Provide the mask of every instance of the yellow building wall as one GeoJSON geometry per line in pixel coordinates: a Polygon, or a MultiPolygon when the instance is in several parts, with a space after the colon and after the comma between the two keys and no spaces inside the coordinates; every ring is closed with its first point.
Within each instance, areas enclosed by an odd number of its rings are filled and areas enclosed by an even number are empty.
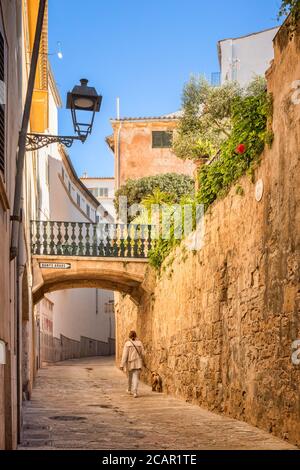
{"type": "MultiPolygon", "coordinates": [[[[48,4],[46,7],[45,17],[42,34],[41,43],[36,76],[31,110],[30,123],[31,132],[44,133],[49,126],[48,82],[48,4]]],[[[34,42],[39,5],[39,0],[27,0],[28,34],[28,40],[27,42],[29,50],[29,59],[31,56],[34,42]]]]}

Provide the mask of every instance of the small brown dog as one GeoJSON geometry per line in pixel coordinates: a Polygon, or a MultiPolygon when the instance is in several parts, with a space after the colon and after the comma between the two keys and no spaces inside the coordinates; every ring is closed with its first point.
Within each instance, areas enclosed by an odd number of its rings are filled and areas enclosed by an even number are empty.
{"type": "Polygon", "coordinates": [[[152,391],[155,392],[161,393],[162,391],[162,380],[159,374],[155,372],[152,372],[152,377],[151,381],[152,385],[152,391]]]}

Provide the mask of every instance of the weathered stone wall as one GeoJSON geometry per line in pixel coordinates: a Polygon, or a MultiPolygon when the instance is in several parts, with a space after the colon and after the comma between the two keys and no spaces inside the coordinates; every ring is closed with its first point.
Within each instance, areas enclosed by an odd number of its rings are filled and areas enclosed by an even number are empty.
{"type": "Polygon", "coordinates": [[[300,33],[291,42],[282,29],[275,39],[275,60],[268,74],[269,91],[274,94],[274,126],[275,138],[272,149],[265,149],[260,167],[256,171],[255,180],[263,179],[264,193],[261,203],[255,200],[255,186],[246,175],[237,183],[244,188],[244,196],[237,195],[234,187],[227,197],[216,202],[206,216],[205,245],[201,251],[185,253],[181,247],[165,262],[162,274],[157,279],[153,294],[144,298],[139,308],[133,305],[129,298],[119,294],[116,307],[117,337],[117,361],[120,357],[121,347],[130,329],[135,328],[146,347],[149,367],[161,373],[165,391],[182,397],[216,412],[223,413],[265,429],[300,445],[300,366],[293,365],[291,358],[293,341],[300,338],[300,287],[299,278],[300,256],[300,104],[292,104],[292,83],[300,78],[300,33]]]}

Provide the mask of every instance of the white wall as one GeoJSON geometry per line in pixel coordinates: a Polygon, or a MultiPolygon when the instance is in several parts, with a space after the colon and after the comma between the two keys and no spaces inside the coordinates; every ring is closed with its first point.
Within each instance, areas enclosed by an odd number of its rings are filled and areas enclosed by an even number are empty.
{"type": "Polygon", "coordinates": [[[52,294],[55,299],[56,305],[56,311],[54,325],[54,336],[59,337],[60,333],[75,340],[80,340],[80,336],[84,336],[106,342],[109,336],[114,337],[114,315],[105,312],[105,304],[113,299],[113,293],[109,291],[92,289],[74,289],[52,294]],[[98,313],[96,313],[96,297],[98,294],[98,313]],[[58,294],[61,298],[62,302],[58,299],[58,294]]]}
{"type": "Polygon", "coordinates": [[[116,218],[114,203],[115,186],[115,182],[114,178],[102,178],[84,177],[80,179],[85,185],[89,189],[93,192],[93,190],[103,188],[108,188],[108,197],[99,197],[94,194],[94,195],[99,201],[106,211],[109,213],[113,220],[117,219],[116,218]]]}
{"type": "Polygon", "coordinates": [[[236,80],[242,86],[246,86],[256,75],[264,75],[269,66],[271,61],[274,57],[273,40],[279,28],[273,28],[273,29],[239,38],[220,41],[221,53],[221,83],[228,81],[236,80]]]}

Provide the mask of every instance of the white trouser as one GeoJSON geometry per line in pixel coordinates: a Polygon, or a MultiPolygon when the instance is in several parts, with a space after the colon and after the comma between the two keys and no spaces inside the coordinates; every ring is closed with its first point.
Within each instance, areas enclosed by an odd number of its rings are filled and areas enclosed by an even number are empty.
{"type": "Polygon", "coordinates": [[[133,369],[128,372],[128,390],[134,392],[132,393],[136,393],[138,392],[139,378],[140,373],[140,369],[133,369]]]}

